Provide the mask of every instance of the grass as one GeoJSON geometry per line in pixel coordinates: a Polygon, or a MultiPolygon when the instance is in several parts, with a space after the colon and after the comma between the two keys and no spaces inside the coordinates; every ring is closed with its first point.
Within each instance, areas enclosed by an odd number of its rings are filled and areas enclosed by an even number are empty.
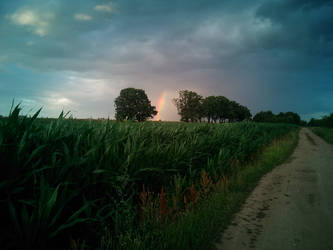
{"type": "Polygon", "coordinates": [[[229,178],[228,189],[224,185],[216,187],[209,197],[201,202],[200,205],[178,220],[174,223],[171,223],[158,233],[156,233],[154,241],[148,233],[146,239],[140,238],[140,240],[133,238],[130,245],[128,238],[126,248],[130,249],[213,249],[215,242],[220,240],[222,231],[227,227],[234,215],[239,209],[258,182],[262,176],[271,170],[277,165],[285,161],[292,153],[298,142],[298,131],[293,131],[286,136],[274,141],[267,147],[256,161],[233,173],[229,178]]]}
{"type": "Polygon", "coordinates": [[[317,127],[314,127],[310,128],[313,132],[322,138],[327,142],[333,144],[333,128],[317,127]]]}
{"type": "MultiPolygon", "coordinates": [[[[296,126],[277,124],[260,124],[247,122],[230,124],[194,124],[151,122],[142,123],[87,120],[85,121],[68,118],[62,112],[58,119],[37,119],[39,111],[33,117],[20,116],[20,106],[14,107],[8,118],[0,119],[0,159],[1,163],[0,188],[0,214],[2,235],[0,242],[2,249],[90,249],[144,249],[154,245],[156,249],[166,249],[170,247],[199,248],[205,227],[190,219],[196,216],[195,211],[205,211],[204,204],[217,192],[219,185],[234,191],[236,197],[243,197],[243,190],[232,183],[235,175],[247,169],[246,165],[258,159],[265,148],[274,141],[298,129],[296,126]]],[[[236,209],[231,200],[239,200],[230,195],[228,202],[221,205],[236,209]]]]}

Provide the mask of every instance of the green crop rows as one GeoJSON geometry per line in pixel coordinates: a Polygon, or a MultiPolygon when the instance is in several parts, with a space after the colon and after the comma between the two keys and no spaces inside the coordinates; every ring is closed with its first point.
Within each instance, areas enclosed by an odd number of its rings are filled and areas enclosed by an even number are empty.
{"type": "Polygon", "coordinates": [[[246,123],[224,124],[196,124],[148,122],[144,123],[101,121],[85,121],[65,118],[62,113],[57,120],[37,119],[37,114],[32,117],[19,116],[20,108],[15,107],[8,118],[0,120],[0,156],[2,173],[0,185],[1,229],[1,245],[3,249],[59,249],[73,247],[80,244],[89,249],[115,247],[124,235],[134,230],[148,220],[147,207],[160,209],[156,217],[163,218],[163,223],[171,216],[184,214],[188,207],[184,198],[188,197],[187,202],[196,202],[196,195],[200,197],[213,184],[228,176],[246,163],[254,160],[263,147],[297,127],[291,125],[246,123]]]}

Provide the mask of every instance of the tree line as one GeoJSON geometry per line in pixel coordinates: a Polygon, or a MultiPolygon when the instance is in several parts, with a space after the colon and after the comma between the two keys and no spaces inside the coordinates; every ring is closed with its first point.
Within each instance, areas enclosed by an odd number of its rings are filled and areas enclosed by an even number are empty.
{"type": "MultiPolygon", "coordinates": [[[[178,98],[174,98],[173,101],[176,106],[182,122],[200,122],[205,121],[209,123],[214,122],[228,122],[248,120],[251,119],[251,114],[248,108],[223,96],[209,96],[205,98],[193,91],[185,90],[180,90],[178,98]]],[[[151,105],[151,102],[143,89],[127,88],[121,90],[120,95],[115,100],[115,109],[116,113],[115,115],[116,119],[121,121],[126,120],[132,120],[141,122],[153,117],[157,114],[156,107],[151,105]]]]}
{"type": "Polygon", "coordinates": [[[333,128],[333,113],[330,114],[330,115],[322,117],[321,119],[317,119],[313,118],[309,121],[308,125],[314,127],[326,127],[333,128]]]}
{"type": "MultiPolygon", "coordinates": [[[[251,120],[252,115],[249,109],[235,101],[230,100],[226,97],[221,95],[204,97],[196,92],[188,90],[181,90],[178,97],[173,99],[173,103],[174,103],[180,116],[180,120],[186,122],[199,122],[218,123],[251,120]]],[[[120,94],[115,100],[116,119],[121,121],[125,120],[144,121],[157,115],[156,107],[151,105],[151,102],[143,89],[127,88],[121,90],[120,94]]],[[[274,115],[272,111],[261,111],[254,116],[252,120],[255,122],[280,123],[286,123],[300,125],[307,125],[306,121],[302,121],[299,115],[293,112],[282,112],[274,115]]],[[[310,125],[318,126],[315,124],[332,124],[329,126],[333,126],[333,113],[331,115],[320,120],[314,119],[310,120],[310,125]]]]}
{"type": "Polygon", "coordinates": [[[271,111],[262,111],[258,113],[253,117],[253,121],[258,122],[278,123],[286,123],[298,125],[304,125],[308,124],[306,122],[301,120],[300,116],[296,113],[292,112],[280,112],[280,113],[276,115],[271,111]]]}
{"type": "Polygon", "coordinates": [[[207,121],[208,123],[215,122],[229,122],[238,121],[249,120],[252,116],[248,108],[242,105],[223,96],[209,96],[205,98],[193,91],[185,90],[180,90],[178,98],[174,98],[173,101],[176,106],[182,121],[187,122],[198,122],[207,121]]]}

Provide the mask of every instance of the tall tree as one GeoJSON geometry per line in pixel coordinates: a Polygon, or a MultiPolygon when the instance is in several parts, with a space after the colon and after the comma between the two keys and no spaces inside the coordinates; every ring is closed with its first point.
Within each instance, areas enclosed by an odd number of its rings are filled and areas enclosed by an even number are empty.
{"type": "Polygon", "coordinates": [[[209,124],[213,120],[216,115],[217,111],[217,100],[215,96],[209,96],[205,98],[204,97],[202,104],[203,117],[206,117],[209,124]]]}
{"type": "Polygon", "coordinates": [[[246,106],[240,105],[239,104],[238,113],[238,121],[250,120],[252,116],[251,112],[250,111],[246,106]]]}
{"type": "Polygon", "coordinates": [[[262,111],[258,113],[254,116],[253,120],[256,122],[276,122],[276,116],[271,112],[273,111],[262,111]]]}
{"type": "Polygon", "coordinates": [[[151,101],[148,98],[144,90],[140,89],[131,88],[121,89],[120,95],[115,99],[116,119],[119,120],[136,120],[140,122],[149,119],[147,118],[152,118],[157,114],[156,107],[151,105],[151,101]]]}
{"type": "Polygon", "coordinates": [[[216,98],[217,106],[217,110],[216,117],[219,121],[220,122],[224,122],[228,117],[228,115],[230,112],[231,107],[229,99],[223,96],[217,96],[216,98]]]}
{"type": "Polygon", "coordinates": [[[228,117],[227,117],[230,122],[238,121],[241,119],[239,119],[241,111],[240,110],[240,104],[235,101],[230,101],[229,104],[230,106],[228,114],[228,117]]]}
{"type": "Polygon", "coordinates": [[[202,116],[202,100],[203,100],[202,96],[193,91],[186,90],[182,90],[180,91],[179,92],[179,97],[173,99],[174,103],[177,107],[178,113],[181,117],[181,121],[190,122],[188,121],[194,122],[199,120],[202,116]]]}
{"type": "Polygon", "coordinates": [[[287,113],[280,112],[276,117],[277,122],[283,123],[287,123],[299,125],[301,123],[301,119],[299,115],[297,113],[291,112],[285,112],[287,113]]]}

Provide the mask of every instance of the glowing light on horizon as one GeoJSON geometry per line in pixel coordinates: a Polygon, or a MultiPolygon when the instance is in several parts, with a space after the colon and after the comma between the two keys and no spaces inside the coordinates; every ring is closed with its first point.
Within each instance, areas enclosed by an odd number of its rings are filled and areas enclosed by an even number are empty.
{"type": "Polygon", "coordinates": [[[157,107],[157,111],[158,113],[155,117],[155,121],[156,121],[160,120],[160,116],[161,112],[163,109],[165,102],[166,92],[163,92],[161,96],[158,101],[157,107]]]}

